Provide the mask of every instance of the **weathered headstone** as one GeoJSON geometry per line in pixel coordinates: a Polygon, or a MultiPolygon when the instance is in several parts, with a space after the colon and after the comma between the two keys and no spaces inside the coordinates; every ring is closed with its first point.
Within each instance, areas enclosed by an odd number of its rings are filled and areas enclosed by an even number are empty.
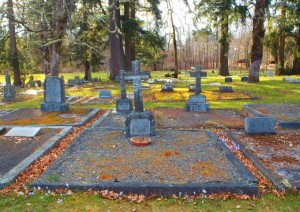
{"type": "Polygon", "coordinates": [[[111,90],[100,90],[99,93],[99,98],[112,98],[112,95],[111,90]]]}
{"type": "Polygon", "coordinates": [[[143,102],[142,91],[141,80],[141,76],[137,73],[139,73],[140,65],[139,61],[133,61],[132,63],[133,71],[135,74],[135,76],[127,76],[128,80],[132,79],[133,81],[134,91],[134,95],[135,111],[132,111],[126,118],[126,123],[125,121],[126,129],[126,136],[128,137],[141,136],[154,136],[155,134],[155,123],[154,116],[151,112],[147,111],[144,111],[143,102]]]}
{"type": "Polygon", "coordinates": [[[80,83],[80,77],[79,76],[75,76],[74,81],[75,79],[75,85],[79,85],[80,83]]]}
{"type": "Polygon", "coordinates": [[[232,82],[232,80],[233,82],[232,77],[226,77],[225,80],[225,82],[232,82]]]}
{"type": "Polygon", "coordinates": [[[42,87],[42,83],[41,80],[37,80],[36,82],[38,87],[42,87]]]}
{"type": "Polygon", "coordinates": [[[4,87],[4,101],[11,101],[15,100],[15,99],[16,94],[15,89],[13,85],[11,85],[11,83],[10,77],[7,71],[5,78],[6,82],[6,85],[4,87]]]}
{"type": "Polygon", "coordinates": [[[246,133],[251,134],[274,134],[275,132],[275,126],[276,122],[274,118],[268,117],[251,117],[249,118],[245,118],[245,129],[246,133]]]}
{"type": "Polygon", "coordinates": [[[68,86],[74,86],[75,84],[75,80],[71,79],[69,79],[68,82],[68,86]]]}
{"type": "Polygon", "coordinates": [[[207,78],[207,72],[201,72],[201,77],[207,78]]]}
{"type": "Polygon", "coordinates": [[[132,111],[133,107],[132,106],[132,100],[129,98],[127,98],[126,91],[125,75],[125,71],[124,70],[120,70],[119,83],[120,81],[121,91],[121,98],[117,100],[116,104],[116,108],[117,112],[121,112],[126,113],[132,111]]]}
{"type": "Polygon", "coordinates": [[[220,86],[219,88],[219,92],[224,93],[229,92],[233,92],[232,86],[220,86]]]}
{"type": "Polygon", "coordinates": [[[69,110],[69,104],[65,103],[65,97],[64,80],[58,77],[53,77],[51,76],[47,77],[44,83],[44,102],[41,106],[41,111],[44,112],[65,112],[69,110]]]}
{"type": "Polygon", "coordinates": [[[166,81],[164,85],[161,86],[161,91],[173,91],[174,89],[174,83],[171,81],[166,81]]]}
{"type": "Polygon", "coordinates": [[[186,110],[189,111],[190,111],[209,112],[209,106],[206,102],[206,96],[204,95],[200,95],[201,91],[201,66],[197,65],[199,66],[196,66],[196,72],[192,72],[189,74],[193,77],[196,77],[195,94],[196,95],[190,95],[189,100],[186,104],[186,110]]]}
{"type": "Polygon", "coordinates": [[[241,79],[242,82],[247,82],[248,81],[248,77],[246,76],[242,76],[241,79]]]}
{"type": "Polygon", "coordinates": [[[36,87],[35,82],[34,80],[30,80],[29,84],[30,86],[30,88],[35,88],[36,87]]]}
{"type": "Polygon", "coordinates": [[[4,136],[11,137],[33,137],[37,136],[40,132],[41,131],[41,127],[13,127],[12,129],[7,132],[4,136]]]}

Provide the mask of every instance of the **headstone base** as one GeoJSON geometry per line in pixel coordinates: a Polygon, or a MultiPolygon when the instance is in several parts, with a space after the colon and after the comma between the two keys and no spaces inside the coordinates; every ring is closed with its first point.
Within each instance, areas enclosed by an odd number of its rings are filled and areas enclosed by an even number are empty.
{"type": "Polygon", "coordinates": [[[275,118],[267,117],[253,117],[249,118],[245,118],[245,130],[247,134],[275,134],[275,127],[276,121],[273,119],[275,118]]]}
{"type": "Polygon", "coordinates": [[[69,109],[69,104],[67,103],[42,103],[41,106],[41,111],[44,112],[67,112],[69,109]]]}
{"type": "Polygon", "coordinates": [[[143,136],[155,136],[156,129],[155,128],[155,122],[153,113],[152,113],[148,111],[143,111],[145,112],[131,112],[126,118],[126,123],[125,121],[126,129],[126,137],[143,136]]]}
{"type": "Polygon", "coordinates": [[[130,98],[125,98],[127,99],[118,99],[116,103],[116,108],[117,112],[126,113],[128,113],[132,111],[133,110],[132,101],[130,98]]]}
{"type": "Polygon", "coordinates": [[[199,103],[191,102],[187,102],[186,105],[186,110],[189,111],[205,112],[209,112],[210,110],[209,104],[205,103],[199,103]]]}

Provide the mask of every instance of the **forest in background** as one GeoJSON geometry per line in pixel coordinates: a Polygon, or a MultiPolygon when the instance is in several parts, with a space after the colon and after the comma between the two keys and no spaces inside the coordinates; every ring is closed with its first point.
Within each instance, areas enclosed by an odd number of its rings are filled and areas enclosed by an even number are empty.
{"type": "Polygon", "coordinates": [[[114,80],[121,69],[131,71],[131,61],[138,59],[142,62],[144,68],[151,70],[168,70],[173,67],[177,78],[179,70],[188,69],[200,63],[204,68],[218,70],[219,74],[223,76],[230,75],[230,68],[241,66],[249,68],[249,82],[259,82],[259,72],[262,68],[273,67],[277,75],[284,74],[300,74],[300,2],[296,0],[258,0],[254,1],[244,0],[199,0],[195,1],[181,0],[186,10],[195,17],[190,21],[191,27],[187,27],[175,17],[188,15],[178,13],[178,2],[174,0],[107,0],[54,0],[48,1],[38,0],[1,1],[0,18],[0,71],[4,74],[6,70],[13,74],[15,86],[21,85],[21,76],[32,73],[44,73],[48,75],[57,76],[64,71],[84,71],[87,81],[91,76],[91,72],[107,71],[110,79],[114,80]]]}

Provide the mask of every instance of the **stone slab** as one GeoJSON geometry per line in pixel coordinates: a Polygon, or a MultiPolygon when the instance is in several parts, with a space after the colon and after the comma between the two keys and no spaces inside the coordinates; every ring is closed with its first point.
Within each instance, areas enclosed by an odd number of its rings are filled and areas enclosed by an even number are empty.
{"type": "Polygon", "coordinates": [[[63,138],[71,131],[72,127],[57,127],[53,128],[47,128],[46,127],[47,131],[42,131],[39,137],[33,138],[25,138],[21,140],[16,140],[12,137],[7,137],[0,139],[3,145],[0,151],[0,188],[1,189],[5,187],[11,183],[15,181],[19,174],[23,172],[36,160],[44,155],[50,150],[63,138]]]}
{"type": "Polygon", "coordinates": [[[206,101],[206,96],[204,95],[190,95],[189,98],[189,102],[194,103],[205,103],[206,101]]]}
{"type": "Polygon", "coordinates": [[[174,194],[181,197],[185,194],[193,195],[216,193],[230,192],[233,193],[254,195],[257,194],[257,180],[250,173],[215,135],[209,131],[193,131],[159,130],[156,136],[152,138],[151,145],[144,147],[136,147],[129,143],[122,131],[110,130],[98,128],[91,128],[85,130],[56,161],[44,173],[40,178],[31,184],[31,186],[53,189],[60,188],[65,188],[68,183],[68,189],[77,190],[85,190],[89,189],[98,190],[110,190],[127,194],[131,193],[142,194],[149,196],[154,193],[159,196],[170,196],[174,194]],[[58,181],[52,181],[48,178],[54,174],[58,177],[58,181]]]}
{"type": "Polygon", "coordinates": [[[5,136],[16,137],[33,137],[37,136],[40,132],[41,131],[41,127],[13,127],[12,129],[5,134],[5,136]]]}
{"type": "Polygon", "coordinates": [[[112,98],[112,95],[111,90],[100,90],[99,93],[99,98],[112,98]]]}
{"type": "Polygon", "coordinates": [[[154,121],[154,116],[151,112],[147,111],[141,112],[134,112],[136,111],[132,112],[126,117],[125,126],[126,124],[126,136],[128,137],[141,136],[155,136],[156,128],[155,119],[154,121]]]}
{"type": "Polygon", "coordinates": [[[276,122],[275,119],[268,117],[252,117],[250,118],[245,118],[245,129],[246,133],[251,134],[274,134],[275,132],[275,126],[276,122]]]}

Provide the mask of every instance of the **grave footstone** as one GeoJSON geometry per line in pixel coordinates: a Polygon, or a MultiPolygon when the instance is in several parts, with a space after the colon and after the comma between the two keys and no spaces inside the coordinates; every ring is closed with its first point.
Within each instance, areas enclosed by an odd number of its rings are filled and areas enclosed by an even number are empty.
{"type": "MultiPolygon", "coordinates": [[[[136,74],[136,75],[131,77],[127,77],[127,79],[132,78],[133,82],[134,90],[134,95],[135,111],[130,112],[130,113],[126,118],[126,123],[125,121],[126,129],[126,136],[128,137],[141,136],[154,136],[155,134],[155,123],[154,116],[151,112],[147,111],[144,111],[143,103],[142,90],[141,82],[141,78],[140,76],[136,74]]],[[[139,61],[133,61],[131,66],[135,69],[140,69],[140,65],[139,61]]],[[[135,72],[133,73],[137,73],[140,71],[136,70],[132,70],[135,72]]]]}
{"type": "Polygon", "coordinates": [[[251,134],[274,134],[275,132],[275,126],[276,122],[274,118],[268,117],[251,117],[249,118],[245,118],[245,129],[246,133],[251,134]]]}
{"type": "Polygon", "coordinates": [[[219,92],[224,93],[229,92],[233,92],[232,86],[220,86],[219,88],[219,92]]]}
{"type": "Polygon", "coordinates": [[[69,110],[69,106],[70,105],[65,102],[65,97],[64,80],[58,77],[51,76],[48,76],[45,81],[44,84],[44,102],[41,106],[41,111],[44,112],[65,112],[69,110]]]}
{"type": "Polygon", "coordinates": [[[232,82],[233,81],[231,77],[226,77],[225,80],[225,82],[232,82]]]}
{"type": "Polygon", "coordinates": [[[13,127],[12,129],[7,132],[4,136],[11,137],[33,137],[37,136],[40,132],[41,131],[41,127],[13,127]]]}
{"type": "Polygon", "coordinates": [[[192,77],[196,77],[195,94],[196,95],[190,95],[189,100],[186,104],[186,110],[189,111],[208,112],[209,110],[209,106],[206,102],[206,96],[204,95],[200,95],[201,91],[201,66],[197,65],[199,66],[196,66],[196,72],[190,72],[190,74],[192,77]]]}
{"type": "Polygon", "coordinates": [[[126,91],[125,75],[125,71],[124,70],[120,70],[120,73],[119,80],[121,88],[121,98],[116,101],[116,108],[117,112],[121,112],[126,113],[131,112],[133,108],[132,105],[132,100],[129,98],[127,98],[126,91]]]}
{"type": "Polygon", "coordinates": [[[242,82],[247,82],[248,81],[248,77],[246,76],[242,76],[241,79],[242,82]]]}
{"type": "Polygon", "coordinates": [[[112,98],[111,90],[100,90],[99,93],[99,98],[112,98]]]}

